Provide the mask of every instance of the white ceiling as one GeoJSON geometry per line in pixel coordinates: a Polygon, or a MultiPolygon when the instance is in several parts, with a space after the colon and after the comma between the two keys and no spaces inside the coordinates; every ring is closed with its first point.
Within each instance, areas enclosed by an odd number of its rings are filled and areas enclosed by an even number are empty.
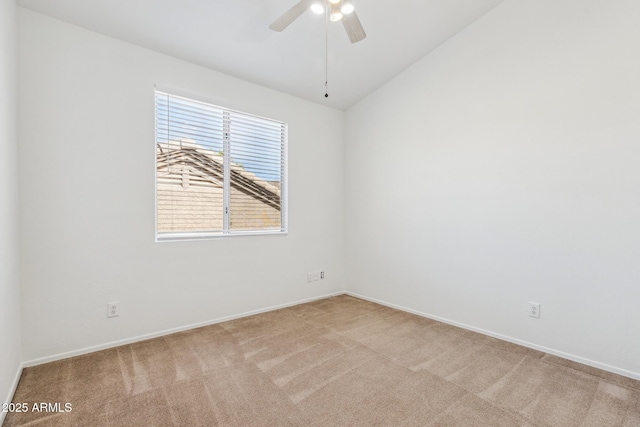
{"type": "Polygon", "coordinates": [[[281,33],[270,31],[268,26],[299,0],[16,0],[21,6],[88,29],[160,52],[296,96],[341,109],[347,108],[415,62],[443,42],[503,1],[497,0],[353,0],[359,17],[367,33],[367,38],[356,44],[350,44],[341,23],[330,23],[328,35],[329,49],[329,98],[324,99],[325,65],[325,41],[324,18],[308,11],[281,33]]]}

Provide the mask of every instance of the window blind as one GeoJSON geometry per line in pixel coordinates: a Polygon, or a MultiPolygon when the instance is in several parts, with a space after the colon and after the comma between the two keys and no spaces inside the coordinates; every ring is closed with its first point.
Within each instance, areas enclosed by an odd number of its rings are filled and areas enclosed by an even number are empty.
{"type": "Polygon", "coordinates": [[[156,240],[163,240],[263,233],[285,233],[287,225],[286,208],[286,172],[287,124],[280,122],[161,92],[156,90],[156,240]]]}

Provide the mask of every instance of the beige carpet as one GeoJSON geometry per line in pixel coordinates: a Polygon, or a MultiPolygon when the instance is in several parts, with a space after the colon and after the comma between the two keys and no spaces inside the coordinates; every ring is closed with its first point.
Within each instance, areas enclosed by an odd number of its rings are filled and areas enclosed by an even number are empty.
{"type": "Polygon", "coordinates": [[[546,354],[348,296],[340,296],[25,369],[13,402],[72,403],[71,413],[26,412],[8,414],[4,426],[234,426],[501,426],[640,426],[640,382],[554,357],[546,354]]]}

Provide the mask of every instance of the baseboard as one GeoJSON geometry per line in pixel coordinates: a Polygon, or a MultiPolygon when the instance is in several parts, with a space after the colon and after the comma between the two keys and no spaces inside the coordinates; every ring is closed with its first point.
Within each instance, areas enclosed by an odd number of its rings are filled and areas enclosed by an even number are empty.
{"type": "Polygon", "coordinates": [[[554,349],[494,332],[430,314],[365,296],[354,292],[346,291],[345,294],[392,308],[410,313],[451,325],[483,334],[489,336],[543,352],[579,363],[610,372],[634,379],[640,380],[640,373],[630,371],[606,364],[595,361],[554,349]]]}
{"type": "Polygon", "coordinates": [[[59,360],[120,346],[172,334],[183,331],[211,325],[240,318],[280,309],[317,300],[345,294],[344,290],[332,293],[264,308],[253,310],[235,315],[227,316],[206,321],[169,329],[116,341],[57,354],[23,362],[22,367],[30,367],[59,360]]]}
{"type": "MultiPolygon", "coordinates": [[[[242,313],[156,332],[71,351],[23,362],[20,366],[10,393],[9,398],[13,397],[23,368],[30,367],[106,349],[120,346],[188,330],[267,312],[334,296],[346,294],[358,298],[448,324],[523,346],[586,365],[634,379],[640,380],[640,373],[638,373],[595,361],[555,349],[543,346],[477,327],[430,314],[349,291],[338,291],[332,293],[250,311],[242,313]]],[[[0,426],[5,415],[0,413],[0,426]]]]}
{"type": "MultiPolygon", "coordinates": [[[[26,364],[22,363],[18,367],[18,369],[15,377],[6,400],[2,401],[5,403],[11,403],[15,394],[20,379],[25,365],[26,364]]],[[[7,413],[0,410],[0,426],[2,426],[7,413]]]]}

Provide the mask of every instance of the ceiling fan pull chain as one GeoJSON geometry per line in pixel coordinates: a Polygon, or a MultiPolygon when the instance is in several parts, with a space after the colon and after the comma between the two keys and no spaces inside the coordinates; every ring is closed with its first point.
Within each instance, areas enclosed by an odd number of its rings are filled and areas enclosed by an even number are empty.
{"type": "Polygon", "coordinates": [[[325,98],[328,98],[328,43],[328,33],[329,11],[330,7],[326,7],[325,10],[325,98]]]}

